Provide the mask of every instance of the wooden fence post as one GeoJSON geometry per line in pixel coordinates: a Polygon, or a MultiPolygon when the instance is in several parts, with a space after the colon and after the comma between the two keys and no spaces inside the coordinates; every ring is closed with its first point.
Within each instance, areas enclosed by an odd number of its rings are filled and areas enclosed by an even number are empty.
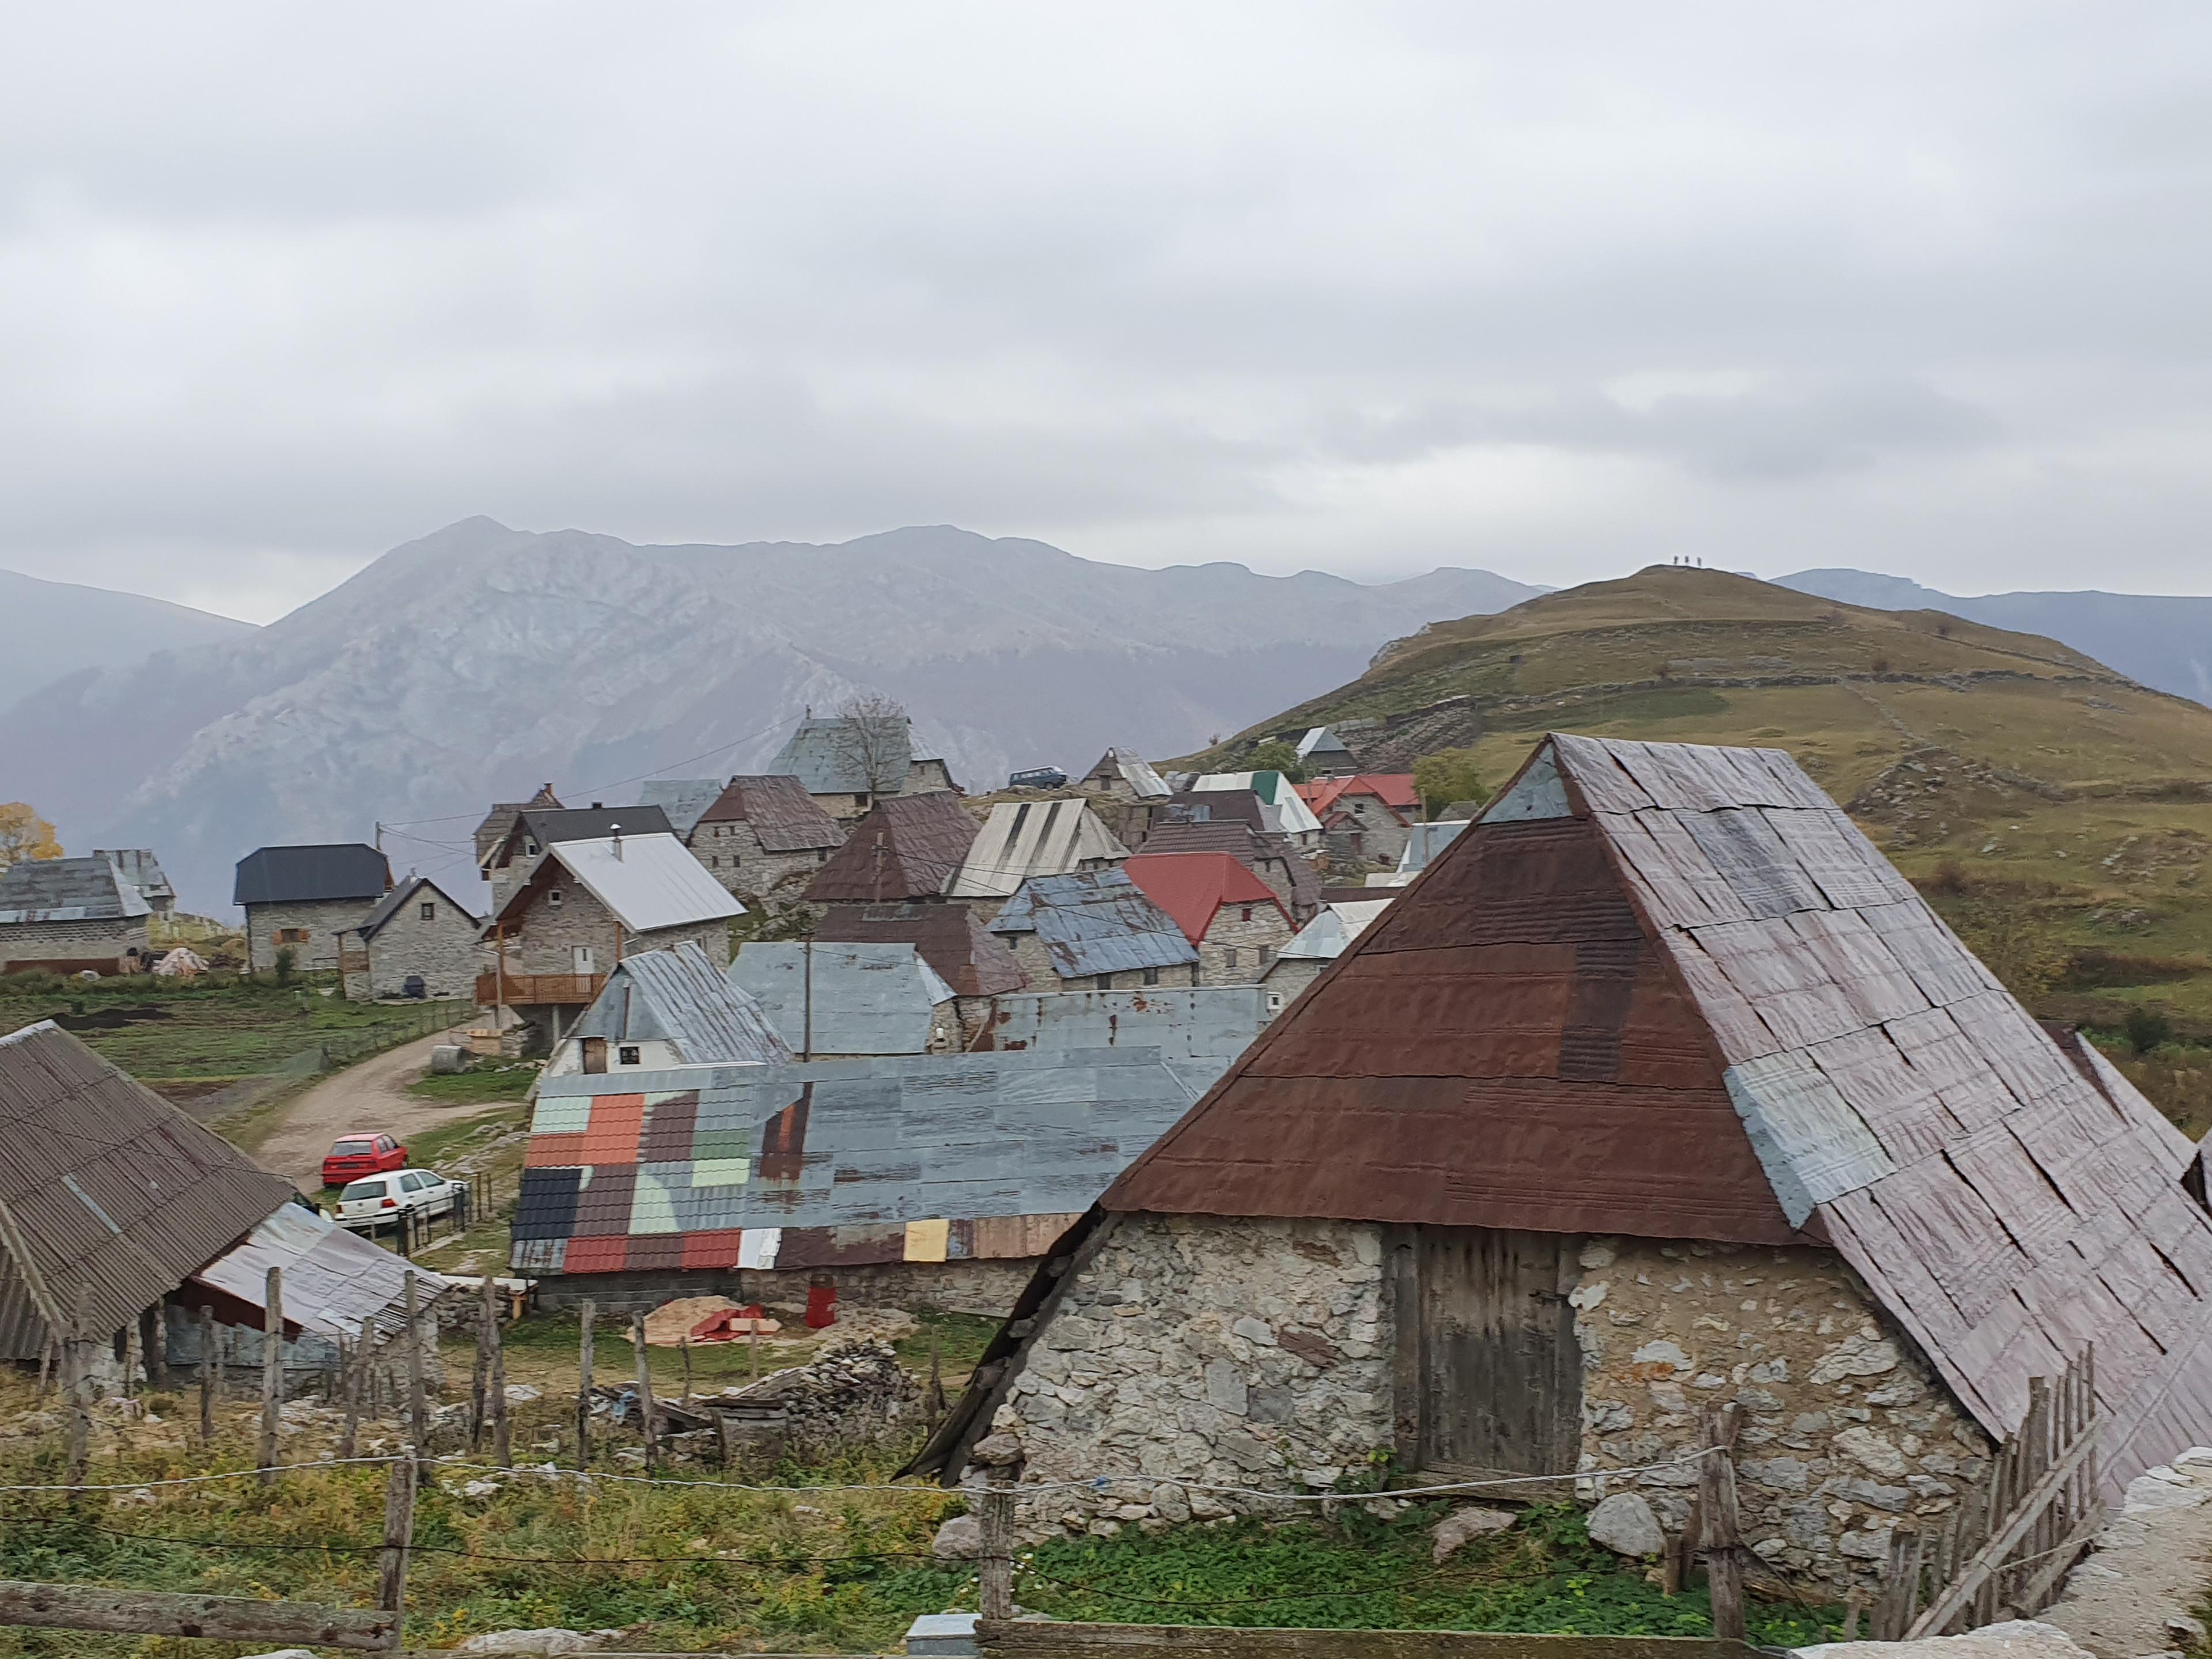
{"type": "Polygon", "coordinates": [[[274,1486],[277,1478],[279,1431],[283,1391],[283,1322],[281,1268],[273,1266],[267,1270],[264,1295],[264,1354],[258,1462],[260,1483],[264,1486],[274,1486]]]}
{"type": "Polygon", "coordinates": [[[383,1544],[380,1555],[379,1608],[393,1615],[392,1647],[400,1647],[399,1632],[404,1614],[404,1600],[416,1491],[418,1448],[410,1446],[389,1465],[383,1544]]]}
{"type": "Polygon", "coordinates": [[[635,1348],[636,1370],[644,1440],[647,1468],[649,1474],[657,1468],[659,1450],[655,1421],[656,1409],[650,1372],[649,1352],[642,1314],[633,1314],[631,1322],[632,1339],[635,1348]]]}
{"type": "Polygon", "coordinates": [[[82,1486],[88,1466],[90,1417],[89,1401],[91,1386],[89,1345],[84,1334],[89,1322],[89,1287],[80,1286],[72,1334],[63,1347],[64,1383],[69,1405],[67,1480],[72,1489],[82,1486]]]}
{"type": "Polygon", "coordinates": [[[495,1291],[489,1273],[485,1274],[483,1282],[476,1335],[476,1346],[471,1382],[469,1444],[472,1451],[479,1448],[487,1422],[487,1388],[489,1369],[489,1351],[495,1314],[494,1305],[495,1291]]]}
{"type": "Polygon", "coordinates": [[[587,1297],[581,1303],[580,1339],[580,1379],[576,1407],[576,1429],[577,1437],[576,1466],[580,1472],[588,1470],[590,1460],[591,1410],[592,1394],[594,1301],[587,1297]]]}
{"type": "MultiPolygon", "coordinates": [[[[489,1319],[489,1386],[495,1455],[501,1468],[512,1468],[511,1434],[507,1396],[502,1337],[500,1327],[500,1316],[495,1294],[486,1298],[486,1313],[489,1319]]],[[[486,1276],[487,1285],[493,1284],[489,1275],[486,1276]]]]}
{"type": "Polygon", "coordinates": [[[215,1325],[211,1307],[204,1305],[198,1310],[198,1327],[201,1350],[200,1368],[199,1426],[203,1449],[211,1444],[214,1431],[216,1370],[215,1325]]]}
{"type": "Polygon", "coordinates": [[[693,1397],[691,1352],[688,1334],[679,1340],[682,1364],[683,1386],[682,1404],[687,1408],[690,1406],[693,1397]]]}
{"type": "Polygon", "coordinates": [[[122,1377],[122,1395],[127,1400],[134,1395],[136,1377],[142,1364],[143,1352],[140,1338],[140,1321],[133,1320],[125,1329],[125,1349],[122,1377]]]}
{"type": "Polygon", "coordinates": [[[988,1471],[988,1484],[980,1495],[981,1550],[979,1560],[979,1614],[983,1620],[1006,1621],[1013,1617],[1012,1580],[1012,1542],[1014,1494],[1004,1468],[994,1467],[988,1471]]]}
{"type": "Polygon", "coordinates": [[[1701,1461],[1699,1500],[1714,1635],[1720,1638],[1743,1639],[1746,1631],[1741,1541],[1734,1451],[1741,1421],[1741,1406],[1732,1401],[1705,1412],[1705,1440],[1710,1451],[1701,1461]]]}
{"type": "Polygon", "coordinates": [[[924,1396],[927,1434],[934,1435],[946,1407],[946,1401],[942,1382],[940,1352],[940,1333],[938,1326],[933,1325],[930,1333],[930,1370],[924,1396]]]}
{"type": "Polygon", "coordinates": [[[428,1452],[428,1417],[419,1311],[416,1274],[410,1270],[403,1277],[404,1310],[407,1323],[408,1355],[410,1389],[410,1433],[416,1456],[427,1458],[428,1452]]]}

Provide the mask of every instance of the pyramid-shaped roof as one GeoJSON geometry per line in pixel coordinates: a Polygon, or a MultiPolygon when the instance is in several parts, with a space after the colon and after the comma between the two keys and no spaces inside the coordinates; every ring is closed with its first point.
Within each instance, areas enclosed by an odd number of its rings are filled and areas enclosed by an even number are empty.
{"type": "Polygon", "coordinates": [[[1105,1198],[1109,1210],[1355,1219],[1835,1247],[1986,1428],[2002,1435],[2021,1422],[2031,1376],[2052,1376],[2092,1342],[2114,1478],[2203,1439],[2212,1409],[2212,1221],[2179,1182],[2191,1146],[2085,1043],[2063,1044],[2035,1023],[1787,753],[1551,736],[1488,808],[1105,1198]]]}
{"type": "Polygon", "coordinates": [[[880,799],[860,821],[847,841],[823,866],[803,895],[811,902],[884,902],[941,896],[966,859],[981,827],[956,793],[934,793],[880,799]]]}

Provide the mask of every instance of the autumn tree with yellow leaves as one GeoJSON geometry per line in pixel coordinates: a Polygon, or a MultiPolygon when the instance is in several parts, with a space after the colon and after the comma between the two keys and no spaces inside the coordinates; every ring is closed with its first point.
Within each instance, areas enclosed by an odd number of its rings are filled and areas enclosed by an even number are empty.
{"type": "Polygon", "coordinates": [[[56,837],[53,824],[41,818],[29,804],[20,802],[0,803],[0,872],[21,860],[49,860],[62,857],[64,850],[56,837]]]}

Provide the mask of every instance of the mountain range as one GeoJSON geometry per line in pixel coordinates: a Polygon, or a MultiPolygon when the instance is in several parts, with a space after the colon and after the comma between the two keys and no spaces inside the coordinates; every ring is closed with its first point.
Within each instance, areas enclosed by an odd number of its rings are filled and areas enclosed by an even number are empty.
{"type": "MultiPolygon", "coordinates": [[[[1272,578],[1227,562],[1150,570],[1087,561],[1040,542],[917,526],[841,544],[643,546],[579,531],[529,533],[478,517],[391,550],[339,586],[273,623],[133,656],[102,646],[122,624],[22,605],[0,620],[0,647],[63,629],[82,643],[76,665],[0,713],[0,799],[27,799],[57,823],[68,847],[147,845],[159,852],[186,908],[222,912],[234,860],[258,844],[369,839],[380,820],[394,866],[471,883],[468,832],[493,799],[525,798],[548,780],[570,801],[626,799],[644,775],[726,775],[763,764],[809,707],[827,711],[861,691],[888,694],[914,711],[919,749],[944,755],[964,785],[989,788],[1015,766],[1086,767],[1112,744],[1158,755],[1186,749],[1362,670],[1378,647],[1434,621],[1502,609],[1541,591],[1480,570],[1446,569],[1375,586],[1315,572],[1272,578]]],[[[155,603],[114,594],[119,617],[155,603]]]]}
{"type": "Polygon", "coordinates": [[[253,624],[149,597],[40,579],[0,568],[0,709],[62,676],[100,665],[132,663],[161,650],[240,641],[258,632],[253,624]]]}

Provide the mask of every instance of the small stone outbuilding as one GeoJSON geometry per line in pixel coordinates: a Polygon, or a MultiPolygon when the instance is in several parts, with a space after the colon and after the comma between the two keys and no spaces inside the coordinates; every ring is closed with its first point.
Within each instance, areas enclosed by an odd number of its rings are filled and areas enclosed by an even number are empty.
{"type": "Polygon", "coordinates": [[[1200,985],[1200,951],[1168,913],[1120,868],[1035,878],[1024,883],[989,925],[992,936],[1010,950],[1030,985],[1042,989],[1139,990],[1150,987],[1200,985]]]}
{"type": "Polygon", "coordinates": [[[1268,886],[1235,858],[1223,853],[1147,854],[1133,856],[1122,867],[1130,880],[1174,921],[1200,957],[1197,984],[1257,984],[1296,932],[1287,910],[1268,886]]]}
{"type": "Polygon", "coordinates": [[[246,913],[249,968],[258,974],[274,970],[280,952],[289,951],[294,967],[301,971],[337,971],[341,937],[356,927],[393,886],[388,862],[379,848],[362,843],[261,847],[236,866],[234,900],[246,913]]]}
{"type": "Polygon", "coordinates": [[[796,778],[782,775],[734,776],[691,825],[686,840],[696,858],[729,892],[761,899],[787,895],[804,886],[845,841],[846,830],[816,803],[796,778]]]}
{"type": "Polygon", "coordinates": [[[145,970],[154,963],[148,931],[151,904],[106,853],[85,857],[19,860],[0,872],[0,973],[37,971],[71,974],[89,970],[106,975],[145,970]]]}
{"type": "Polygon", "coordinates": [[[1741,1404],[1738,1480],[1747,1542],[1774,1572],[1836,1588],[1875,1583],[1895,1530],[1939,1528],[1986,1472],[1992,1443],[2021,1426],[2031,1391],[2094,1345],[2103,1479],[2112,1490],[2212,1432],[2212,1219],[2181,1182],[2193,1148],[2087,1042],[2036,1024],[1786,753],[1550,737],[1492,804],[1109,1192],[983,1356],[975,1387],[916,1466],[957,1479],[977,1437],[995,1428],[1020,1438],[1025,1484],[1121,1476],[1095,1496],[1059,1489],[1024,1510],[1030,1532],[1189,1515],[1192,1484],[1304,1492],[1387,1459],[1411,1477],[1518,1479],[1528,1497],[1636,1495],[1672,1530],[1686,1518],[1705,1404],[1741,1404]]]}
{"type": "Polygon", "coordinates": [[[341,980],[349,1000],[410,998],[454,1000],[471,997],[486,956],[480,919],[427,877],[411,876],[394,887],[357,926],[341,935],[341,980]]]}
{"type": "Polygon", "coordinates": [[[614,966],[599,995],[556,1044],[540,1079],[571,1074],[612,1075],[720,1065],[786,1063],[793,1057],[758,1000],[729,981],[696,942],[685,939],[670,948],[633,953],[614,966]]]}

